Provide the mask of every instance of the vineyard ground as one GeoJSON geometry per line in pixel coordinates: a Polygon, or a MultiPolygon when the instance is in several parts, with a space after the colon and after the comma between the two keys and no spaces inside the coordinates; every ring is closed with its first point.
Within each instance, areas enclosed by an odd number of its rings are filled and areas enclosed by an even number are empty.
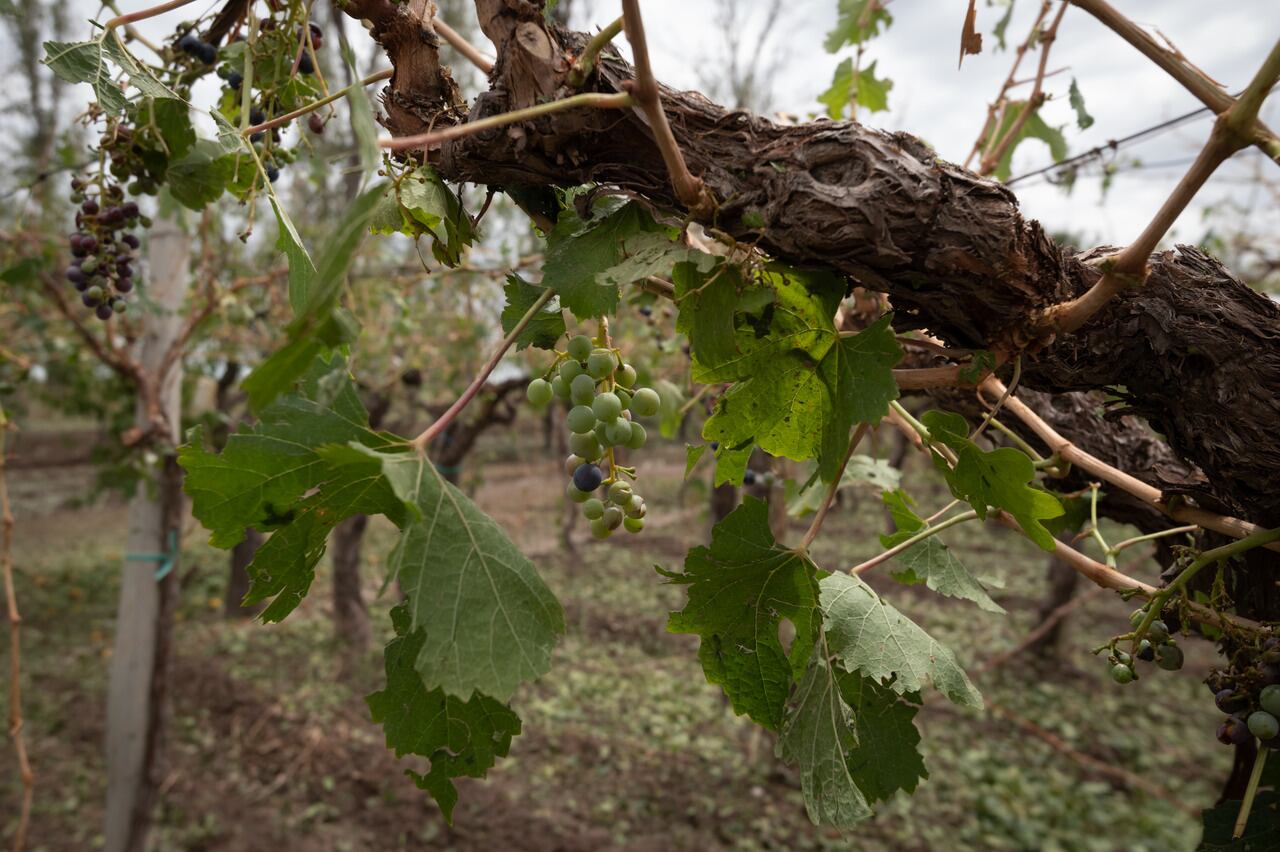
{"type": "MultiPolygon", "coordinates": [[[[515,448],[497,435],[477,452],[475,495],[538,563],[567,609],[568,631],[551,674],[516,697],[526,730],[487,781],[463,781],[452,828],[402,773],[367,716],[362,697],[380,683],[380,658],[373,650],[343,675],[330,628],[327,568],[302,608],[281,625],[226,622],[220,614],[226,559],[194,525],[185,538],[183,602],[177,629],[171,737],[156,848],[191,850],[391,850],[949,849],[1174,850],[1193,848],[1199,835],[1194,809],[1211,804],[1232,757],[1212,738],[1216,719],[1201,679],[1212,656],[1208,646],[1188,641],[1188,669],[1177,675],[1150,672],[1131,688],[1116,687],[1087,649],[1123,627],[1130,607],[1112,596],[1096,596],[1072,615],[1059,661],[1021,657],[976,679],[987,698],[1098,760],[1142,776],[1165,794],[1157,796],[1083,764],[996,716],[960,712],[932,693],[918,718],[933,779],[913,798],[880,806],[877,818],[847,837],[813,828],[805,818],[797,777],[772,757],[772,736],[753,731],[700,676],[693,639],[664,633],[665,612],[679,605],[680,591],[662,584],[652,565],[677,566],[687,546],[706,540],[706,487],[699,482],[681,489],[683,451],[667,445],[639,458],[652,524],[642,535],[595,543],[579,524],[577,557],[559,547],[560,464],[534,444],[515,448]]],[[[116,501],[68,508],[86,489],[86,468],[12,471],[17,520],[16,562],[24,629],[26,736],[39,782],[29,848],[78,851],[101,845],[105,681],[126,528],[124,506],[116,501]]],[[[1014,645],[1033,627],[1045,582],[1045,557],[1013,535],[964,524],[945,537],[966,562],[994,584],[1008,618],[895,583],[879,568],[873,584],[974,668],[1014,645]]],[[[817,559],[828,567],[848,566],[875,552],[884,521],[874,493],[843,501],[819,541],[817,559]]],[[[367,594],[375,598],[394,531],[379,522],[365,544],[367,594]]],[[[904,482],[929,513],[946,501],[912,458],[904,482]]],[[[0,814],[16,813],[17,779],[10,760],[0,761],[0,814]]],[[[384,598],[371,603],[377,635],[390,633],[384,598]]],[[[1136,573],[1153,580],[1152,564],[1136,573]]]]}

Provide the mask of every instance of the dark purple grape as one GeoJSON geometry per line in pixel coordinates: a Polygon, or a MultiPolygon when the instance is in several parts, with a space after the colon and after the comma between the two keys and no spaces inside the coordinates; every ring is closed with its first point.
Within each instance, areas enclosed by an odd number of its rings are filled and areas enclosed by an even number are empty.
{"type": "Polygon", "coordinates": [[[1239,745],[1249,741],[1252,737],[1245,720],[1238,716],[1233,715],[1229,717],[1219,726],[1217,734],[1219,741],[1226,745],[1239,745]]]}
{"type": "Polygon", "coordinates": [[[98,203],[92,199],[88,199],[81,204],[81,211],[85,214],[90,216],[95,215],[99,212],[100,208],[98,203]]]}
{"type": "Polygon", "coordinates": [[[122,293],[127,293],[133,290],[134,284],[132,277],[121,277],[116,281],[115,288],[116,290],[122,293]]]}
{"type": "Polygon", "coordinates": [[[1259,667],[1260,677],[1258,686],[1265,686],[1280,683],[1280,664],[1266,663],[1259,667]]]}
{"type": "Polygon", "coordinates": [[[227,83],[230,88],[234,90],[240,89],[243,83],[243,76],[239,71],[231,70],[227,76],[227,83]]]}
{"type": "Polygon", "coordinates": [[[95,311],[97,317],[101,320],[107,320],[115,313],[109,304],[100,303],[96,306],[95,311]]]}
{"type": "Polygon", "coordinates": [[[189,54],[194,54],[201,42],[193,33],[189,32],[182,36],[177,43],[178,48],[183,52],[189,54]]]}
{"type": "Polygon", "coordinates": [[[81,295],[82,302],[86,307],[95,308],[101,303],[100,299],[96,298],[89,293],[86,292],[81,295]]]}
{"type": "Polygon", "coordinates": [[[125,233],[121,239],[124,244],[135,250],[140,247],[140,241],[137,236],[131,233],[125,233]]]}
{"type": "Polygon", "coordinates": [[[578,467],[573,476],[573,485],[580,491],[590,493],[598,489],[603,481],[603,473],[595,464],[585,463],[578,467]]]}
{"type": "Polygon", "coordinates": [[[97,239],[91,235],[85,234],[80,241],[81,250],[87,255],[96,252],[99,246],[97,239]]]}
{"type": "Polygon", "coordinates": [[[68,281],[74,284],[80,284],[87,280],[85,273],[77,266],[72,265],[66,269],[65,276],[68,281]]]}
{"type": "Polygon", "coordinates": [[[136,202],[130,201],[124,204],[122,208],[127,218],[135,218],[139,215],[140,211],[136,202]]]}
{"type": "Polygon", "coordinates": [[[262,110],[257,108],[253,108],[250,113],[250,123],[253,125],[257,125],[265,122],[266,118],[262,110]]]}
{"type": "Polygon", "coordinates": [[[212,44],[201,42],[196,49],[195,54],[200,61],[207,65],[213,65],[217,60],[217,48],[212,44]]]}
{"type": "Polygon", "coordinates": [[[1217,708],[1226,713],[1230,713],[1243,709],[1247,704],[1247,700],[1244,696],[1238,695],[1233,689],[1225,688],[1216,692],[1214,698],[1217,708]]]}
{"type": "Polygon", "coordinates": [[[317,23],[313,22],[309,22],[308,25],[310,33],[311,39],[314,43],[323,38],[323,31],[317,23]]]}
{"type": "Polygon", "coordinates": [[[308,119],[308,126],[312,133],[319,135],[324,133],[325,127],[325,123],[319,114],[312,112],[308,119]]]}
{"type": "Polygon", "coordinates": [[[309,53],[304,51],[299,59],[298,68],[299,73],[309,75],[314,73],[315,69],[309,53]]]}
{"type": "Polygon", "coordinates": [[[1140,641],[1136,655],[1141,661],[1150,662],[1155,659],[1155,650],[1153,645],[1148,640],[1144,639],[1140,641]]]}

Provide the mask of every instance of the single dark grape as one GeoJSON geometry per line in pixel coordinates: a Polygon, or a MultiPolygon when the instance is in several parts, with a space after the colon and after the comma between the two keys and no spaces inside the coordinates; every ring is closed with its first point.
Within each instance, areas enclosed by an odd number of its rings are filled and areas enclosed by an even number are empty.
{"type": "Polygon", "coordinates": [[[264,123],[266,119],[264,112],[258,108],[253,108],[250,112],[250,122],[252,125],[256,125],[264,123]]]}
{"type": "Polygon", "coordinates": [[[107,320],[115,313],[110,305],[103,303],[101,303],[96,306],[95,312],[97,317],[101,320],[107,320]]]}
{"type": "Polygon", "coordinates": [[[1153,645],[1148,640],[1144,639],[1140,641],[1136,654],[1137,658],[1146,662],[1150,662],[1155,659],[1155,650],[1153,645]]]}
{"type": "Polygon", "coordinates": [[[177,47],[183,52],[189,54],[194,54],[201,42],[193,33],[188,32],[181,37],[177,43],[177,47]]]}
{"type": "Polygon", "coordinates": [[[325,129],[325,123],[322,117],[317,113],[312,112],[308,118],[308,127],[311,132],[317,135],[323,134],[325,129]]]}
{"type": "Polygon", "coordinates": [[[233,70],[227,74],[227,83],[230,88],[234,90],[240,89],[243,83],[243,76],[239,71],[233,70]]]}
{"type": "Polygon", "coordinates": [[[1215,693],[1214,699],[1216,708],[1226,713],[1231,713],[1244,708],[1248,703],[1245,697],[1237,694],[1234,689],[1224,688],[1215,693]]]}
{"type": "Polygon", "coordinates": [[[213,65],[217,60],[217,49],[214,45],[204,42],[198,44],[194,54],[206,65],[213,65]]]}
{"type": "Polygon", "coordinates": [[[65,273],[66,279],[74,284],[78,284],[86,281],[87,277],[81,268],[73,265],[68,267],[65,273]]]}
{"type": "Polygon", "coordinates": [[[127,293],[132,291],[134,287],[134,283],[132,277],[122,277],[116,280],[115,289],[122,293],[127,293]]]}
{"type": "Polygon", "coordinates": [[[1238,716],[1231,716],[1219,725],[1217,732],[1217,739],[1225,745],[1240,745],[1250,740],[1252,736],[1245,721],[1238,716]]]}
{"type": "Polygon", "coordinates": [[[135,250],[140,249],[140,240],[135,234],[129,233],[125,233],[121,239],[124,244],[135,250]]]}
{"type": "Polygon", "coordinates": [[[603,473],[595,464],[585,463],[574,472],[573,479],[573,486],[583,492],[593,492],[603,483],[603,473]]]}
{"type": "Polygon", "coordinates": [[[269,181],[273,183],[276,182],[279,176],[279,170],[276,166],[272,165],[267,167],[266,174],[269,181]]]}
{"type": "Polygon", "coordinates": [[[717,452],[720,444],[716,441],[712,441],[709,445],[711,450],[714,452],[717,452]]]}
{"type": "Polygon", "coordinates": [[[1276,684],[1280,684],[1280,664],[1268,663],[1260,666],[1260,676],[1259,681],[1262,686],[1276,684]]]}
{"type": "Polygon", "coordinates": [[[90,216],[94,216],[99,213],[100,207],[96,201],[92,199],[87,199],[81,205],[81,209],[83,213],[90,216]]]}
{"type": "Polygon", "coordinates": [[[298,65],[298,72],[305,75],[313,74],[315,69],[314,65],[308,52],[304,51],[301,56],[298,65]]]}
{"type": "Polygon", "coordinates": [[[755,485],[757,477],[755,471],[751,469],[747,469],[744,473],[743,478],[743,484],[747,486],[751,486],[755,485]]]}
{"type": "Polygon", "coordinates": [[[81,294],[82,304],[86,307],[91,308],[95,308],[100,304],[100,300],[89,295],[90,294],[86,292],[81,294]]]}

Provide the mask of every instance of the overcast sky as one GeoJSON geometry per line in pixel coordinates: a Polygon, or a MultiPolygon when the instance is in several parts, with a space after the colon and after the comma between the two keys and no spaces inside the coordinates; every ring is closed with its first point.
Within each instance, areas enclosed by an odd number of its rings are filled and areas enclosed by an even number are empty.
{"type": "MultiPolygon", "coordinates": [[[[878,72],[893,79],[889,112],[860,116],[867,124],[917,133],[948,159],[962,163],[984,121],[986,108],[1008,72],[1013,51],[997,51],[990,30],[1004,9],[979,0],[979,28],[985,35],[985,51],[955,67],[966,0],[891,0],[892,26],[871,44],[866,61],[876,59],[878,72]]],[[[1049,124],[1063,125],[1073,154],[1198,108],[1200,104],[1166,75],[1086,13],[1069,8],[1051,54],[1050,70],[1068,69],[1047,81],[1054,99],[1043,110],[1049,124]],[[1097,123],[1084,132],[1077,129],[1065,93],[1074,76],[1097,123]]],[[[1119,174],[1103,204],[1099,179],[1086,172],[1070,195],[1038,178],[1015,186],[1025,213],[1052,229],[1084,234],[1086,241],[1125,243],[1138,234],[1178,180],[1206,137],[1212,121],[1206,116],[1124,151],[1143,160],[1144,168],[1119,174]]],[[[1194,62],[1233,92],[1244,86],[1280,34],[1277,0],[1235,0],[1209,8],[1200,0],[1111,0],[1118,8],[1151,30],[1164,34],[1194,62]]],[[[837,0],[784,0],[784,11],[759,61],[779,66],[771,82],[772,110],[806,116],[819,110],[815,97],[830,85],[833,70],[848,52],[831,56],[821,44],[835,21],[837,0]]],[[[725,40],[714,24],[722,0],[642,0],[656,73],[666,84],[697,89],[722,61],[725,40]]],[[[1259,190],[1252,176],[1267,163],[1255,152],[1241,154],[1221,169],[1174,228],[1173,239],[1196,240],[1205,232],[1203,208],[1229,198],[1250,206],[1249,227],[1258,232],[1280,235],[1280,214],[1275,197],[1259,190]]],[[[573,0],[574,26],[595,29],[620,13],[619,0],[573,0]]],[[[1017,175],[1052,163],[1047,147],[1033,139],[1018,149],[1012,171],[1017,175]]],[[[1017,0],[1008,35],[1010,46],[1024,38],[1039,4],[1033,0],[1017,0]]],[[[769,0],[737,0],[746,13],[745,32],[756,33],[769,0]]],[[[184,15],[177,11],[143,23],[148,35],[164,37],[184,15]]],[[[1272,126],[1280,126],[1280,93],[1263,112],[1272,126]]],[[[72,0],[84,19],[100,8],[91,0],[72,0]]],[[[121,0],[124,11],[149,5],[143,0],[121,0]]],[[[475,19],[453,22],[458,29],[473,29],[475,19]]],[[[369,60],[381,68],[385,60],[370,53],[369,60]]],[[[447,7],[470,9],[467,3],[451,2],[447,7]]]]}

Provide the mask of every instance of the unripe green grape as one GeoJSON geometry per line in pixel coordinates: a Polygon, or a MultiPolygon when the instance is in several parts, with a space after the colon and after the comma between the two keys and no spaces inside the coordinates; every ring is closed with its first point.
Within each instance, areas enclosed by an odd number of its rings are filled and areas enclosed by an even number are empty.
{"type": "Polygon", "coordinates": [[[565,475],[572,476],[577,469],[588,460],[574,453],[567,456],[564,462],[565,475]]]}
{"type": "Polygon", "coordinates": [[[96,286],[91,286],[85,290],[84,295],[85,299],[101,300],[104,295],[104,291],[102,287],[96,286]]]}
{"type": "Polygon", "coordinates": [[[1152,622],[1149,626],[1146,634],[1154,643],[1159,644],[1168,639],[1170,634],[1167,626],[1164,621],[1157,619],[1152,622]]]}
{"type": "Polygon", "coordinates": [[[624,519],[624,515],[621,509],[615,506],[609,506],[604,509],[602,520],[608,527],[611,530],[615,529],[621,525],[624,519]]]}
{"type": "Polygon", "coordinates": [[[616,365],[616,359],[611,351],[603,349],[596,349],[590,353],[586,363],[586,372],[597,379],[603,379],[613,372],[616,365]]]}
{"type": "Polygon", "coordinates": [[[596,417],[591,407],[583,405],[577,405],[570,410],[566,418],[566,422],[570,430],[576,434],[587,434],[592,432],[596,425],[596,417]]]}
{"type": "Polygon", "coordinates": [[[603,501],[593,496],[582,504],[582,512],[585,517],[590,520],[597,520],[603,516],[605,509],[603,501]]]}
{"type": "Polygon", "coordinates": [[[1114,655],[1116,662],[1123,665],[1132,666],[1132,656],[1126,652],[1119,650],[1117,650],[1114,655]]]}
{"type": "Polygon", "coordinates": [[[626,443],[627,447],[634,450],[641,449],[645,444],[647,440],[647,433],[643,426],[638,422],[630,421],[630,435],[626,443]]]}
{"type": "Polygon", "coordinates": [[[625,388],[629,388],[633,387],[637,377],[636,369],[630,364],[624,364],[616,371],[615,380],[618,384],[625,388]]]}
{"type": "Polygon", "coordinates": [[[595,461],[602,457],[602,446],[594,434],[571,434],[569,438],[569,446],[575,455],[586,461],[595,461]]]}
{"type": "Polygon", "coordinates": [[[1145,609],[1140,608],[1131,613],[1129,620],[1131,626],[1135,631],[1145,618],[1145,609]]]}
{"type": "Polygon", "coordinates": [[[1272,684],[1263,688],[1259,696],[1259,702],[1262,709],[1276,716],[1280,717],[1280,684],[1272,684]]]}
{"type": "Polygon", "coordinates": [[[1158,647],[1156,651],[1156,663],[1159,668],[1171,671],[1175,671],[1182,668],[1184,660],[1184,656],[1182,651],[1176,644],[1168,643],[1158,647]]]}
{"type": "Polygon", "coordinates": [[[618,398],[624,411],[629,408],[631,399],[631,393],[620,387],[615,387],[613,392],[618,398]]]}
{"type": "Polygon", "coordinates": [[[618,419],[606,424],[605,429],[605,433],[609,443],[613,446],[619,446],[626,445],[630,439],[632,425],[630,421],[623,419],[618,419]]]}
{"type": "Polygon", "coordinates": [[[597,519],[591,521],[590,525],[591,533],[594,538],[602,540],[607,538],[611,535],[612,530],[603,519],[597,519]]]}
{"type": "Polygon", "coordinates": [[[544,379],[540,378],[535,378],[529,384],[527,388],[527,397],[529,402],[533,405],[540,408],[548,404],[552,399],[554,395],[553,390],[550,383],[544,379]]]}
{"type": "Polygon", "coordinates": [[[594,431],[594,435],[603,448],[613,446],[607,436],[607,423],[598,421],[594,431]]]}
{"type": "Polygon", "coordinates": [[[1267,740],[1280,734],[1280,723],[1275,716],[1263,709],[1250,714],[1247,720],[1248,729],[1257,739],[1267,740]]]}
{"type": "Polygon", "coordinates": [[[1129,666],[1117,664],[1111,668],[1111,676],[1114,681],[1119,684],[1126,684],[1132,682],[1135,677],[1135,671],[1129,666]]]}
{"type": "Polygon", "coordinates": [[[591,410],[597,419],[603,422],[611,422],[617,420],[622,411],[621,401],[614,393],[606,391],[595,397],[591,404],[591,410]]]}
{"type": "Polygon", "coordinates": [[[630,501],[632,494],[632,487],[626,481],[616,481],[610,485],[607,494],[608,497],[611,502],[620,506],[624,506],[630,501]]]}
{"type": "Polygon", "coordinates": [[[647,513],[646,505],[644,499],[638,495],[633,494],[629,504],[624,509],[626,516],[633,518],[643,518],[647,513]]]}
{"type": "Polygon", "coordinates": [[[644,528],[644,521],[642,518],[632,517],[626,517],[623,522],[624,528],[631,533],[638,533],[644,528]]]}
{"type": "Polygon", "coordinates": [[[573,378],[570,384],[570,397],[575,404],[586,405],[590,404],[595,397],[596,387],[596,381],[590,376],[583,374],[573,378]]]}
{"type": "Polygon", "coordinates": [[[566,493],[567,497],[573,502],[578,503],[583,503],[591,498],[590,492],[584,492],[578,489],[571,483],[567,486],[566,493]]]}
{"type": "Polygon", "coordinates": [[[569,384],[557,376],[552,379],[550,383],[552,390],[554,396],[560,399],[569,399],[570,395],[569,384]]]}
{"type": "Polygon", "coordinates": [[[656,391],[651,388],[640,388],[633,394],[630,409],[635,414],[639,416],[652,416],[658,412],[660,405],[660,398],[656,391]]]}
{"type": "Polygon", "coordinates": [[[591,339],[585,335],[579,335],[570,339],[566,347],[566,351],[569,356],[579,362],[586,360],[592,352],[593,346],[591,339]]]}
{"type": "Polygon", "coordinates": [[[93,256],[88,256],[82,261],[80,267],[83,272],[87,275],[91,274],[96,271],[99,265],[99,262],[97,258],[93,256]]]}
{"type": "Polygon", "coordinates": [[[566,382],[570,382],[579,375],[582,375],[584,371],[582,366],[578,361],[570,359],[565,361],[560,365],[558,373],[566,382]]]}

